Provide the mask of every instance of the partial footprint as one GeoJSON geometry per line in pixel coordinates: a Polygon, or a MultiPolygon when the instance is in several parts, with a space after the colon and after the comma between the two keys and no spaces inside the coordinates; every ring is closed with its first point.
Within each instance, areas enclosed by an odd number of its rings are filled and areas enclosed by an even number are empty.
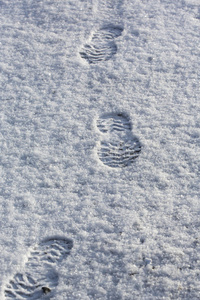
{"type": "Polygon", "coordinates": [[[5,299],[15,299],[19,300],[24,299],[34,300],[43,299],[48,299],[53,295],[53,290],[58,284],[58,279],[59,277],[57,273],[54,269],[55,264],[61,262],[64,258],[68,256],[73,246],[73,242],[68,239],[53,238],[44,241],[39,244],[32,250],[30,254],[23,273],[19,273],[15,274],[13,279],[10,281],[5,290],[5,299]]]}
{"type": "Polygon", "coordinates": [[[128,118],[122,114],[109,114],[111,115],[106,115],[102,117],[97,120],[97,127],[103,134],[103,136],[97,151],[99,158],[104,164],[110,167],[124,167],[128,166],[138,157],[141,150],[141,145],[137,137],[133,136],[131,129],[131,125],[128,118]]]}
{"type": "Polygon", "coordinates": [[[88,43],[83,46],[80,52],[80,56],[84,59],[86,59],[90,64],[94,64],[103,61],[109,60],[117,51],[117,46],[115,43],[114,39],[120,36],[123,30],[123,28],[119,26],[115,26],[109,25],[111,26],[106,26],[101,28],[96,32],[92,35],[91,39],[88,43]]]}

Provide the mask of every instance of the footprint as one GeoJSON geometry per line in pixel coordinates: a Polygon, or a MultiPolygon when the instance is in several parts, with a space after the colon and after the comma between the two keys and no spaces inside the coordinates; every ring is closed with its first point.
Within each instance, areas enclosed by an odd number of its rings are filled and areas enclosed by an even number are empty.
{"type": "Polygon", "coordinates": [[[117,46],[115,43],[114,39],[120,36],[123,30],[123,28],[119,26],[113,26],[109,25],[111,26],[106,26],[101,28],[93,34],[89,42],[83,46],[80,52],[80,56],[84,59],[86,59],[90,64],[94,64],[103,61],[109,60],[117,51],[117,46]]]}
{"type": "Polygon", "coordinates": [[[103,132],[103,137],[97,149],[98,156],[101,161],[106,165],[113,168],[129,166],[138,157],[141,150],[141,145],[137,137],[133,136],[131,129],[131,125],[128,118],[122,114],[110,114],[102,117],[97,120],[97,127],[102,134],[103,132]]]}
{"type": "Polygon", "coordinates": [[[48,299],[53,295],[53,290],[58,284],[58,275],[53,268],[56,263],[60,263],[64,258],[68,256],[73,246],[73,242],[68,239],[53,238],[45,240],[39,244],[31,251],[26,264],[25,265],[24,272],[15,274],[13,279],[8,282],[10,283],[6,286],[5,293],[5,299],[15,299],[19,300],[24,299],[34,300],[43,299],[48,299]]]}

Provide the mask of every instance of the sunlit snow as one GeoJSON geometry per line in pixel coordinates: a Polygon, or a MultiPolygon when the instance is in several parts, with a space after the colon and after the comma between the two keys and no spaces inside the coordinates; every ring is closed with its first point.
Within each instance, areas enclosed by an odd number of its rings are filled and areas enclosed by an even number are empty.
{"type": "Polygon", "coordinates": [[[0,51],[0,217],[0,299],[102,300],[195,300],[200,299],[200,105],[200,0],[14,0],[0,0],[1,28],[0,51]]]}

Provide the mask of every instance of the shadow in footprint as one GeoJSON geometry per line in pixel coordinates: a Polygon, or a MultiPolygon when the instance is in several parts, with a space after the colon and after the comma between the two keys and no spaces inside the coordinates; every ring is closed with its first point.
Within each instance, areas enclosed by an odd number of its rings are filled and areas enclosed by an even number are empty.
{"type": "Polygon", "coordinates": [[[109,114],[99,118],[97,121],[97,127],[102,134],[103,132],[103,136],[97,151],[99,159],[106,165],[113,168],[129,166],[138,157],[141,150],[141,145],[137,137],[134,136],[131,131],[131,125],[129,119],[125,115],[121,114],[109,114]]]}
{"type": "Polygon", "coordinates": [[[57,273],[54,269],[55,264],[60,262],[69,255],[71,250],[73,246],[73,242],[69,239],[55,238],[50,238],[52,239],[47,239],[37,245],[31,252],[26,263],[24,272],[15,274],[13,278],[6,287],[5,292],[5,299],[27,299],[31,300],[44,299],[50,299],[53,293],[54,288],[58,285],[58,279],[59,277],[57,273]]]}
{"type": "Polygon", "coordinates": [[[117,46],[115,43],[114,39],[120,36],[123,30],[123,28],[119,26],[108,25],[101,28],[93,34],[89,42],[83,46],[80,52],[80,56],[84,59],[86,59],[90,64],[94,64],[99,62],[101,61],[105,61],[111,59],[114,54],[116,54],[117,50],[117,46]]]}

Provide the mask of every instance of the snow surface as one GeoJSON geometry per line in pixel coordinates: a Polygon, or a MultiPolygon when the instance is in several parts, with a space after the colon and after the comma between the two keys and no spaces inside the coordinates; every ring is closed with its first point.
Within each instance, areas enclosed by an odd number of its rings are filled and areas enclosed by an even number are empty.
{"type": "MultiPolygon", "coordinates": [[[[111,300],[200,299],[200,186],[199,182],[200,168],[200,95],[199,90],[200,68],[200,0],[71,0],[0,0],[1,26],[0,55],[0,210],[0,257],[1,299],[8,299],[5,292],[10,281],[19,273],[31,272],[30,254],[34,246],[49,238],[69,240],[74,244],[68,256],[59,263],[54,264],[53,269],[57,277],[53,294],[41,295],[40,299],[72,300],[107,299],[111,300]],[[123,114],[127,117],[131,125],[132,136],[136,136],[142,147],[138,157],[127,166],[111,167],[103,163],[99,156],[99,144],[103,139],[103,134],[98,128],[98,122],[108,114],[117,116],[123,114]],[[107,42],[101,40],[97,49],[94,36],[100,37],[102,28],[123,28],[120,36],[112,38],[110,52],[100,52],[102,60],[90,63],[80,55],[85,44],[92,51],[107,49],[107,42]]],[[[34,299],[22,293],[17,299],[34,299]]]]}

